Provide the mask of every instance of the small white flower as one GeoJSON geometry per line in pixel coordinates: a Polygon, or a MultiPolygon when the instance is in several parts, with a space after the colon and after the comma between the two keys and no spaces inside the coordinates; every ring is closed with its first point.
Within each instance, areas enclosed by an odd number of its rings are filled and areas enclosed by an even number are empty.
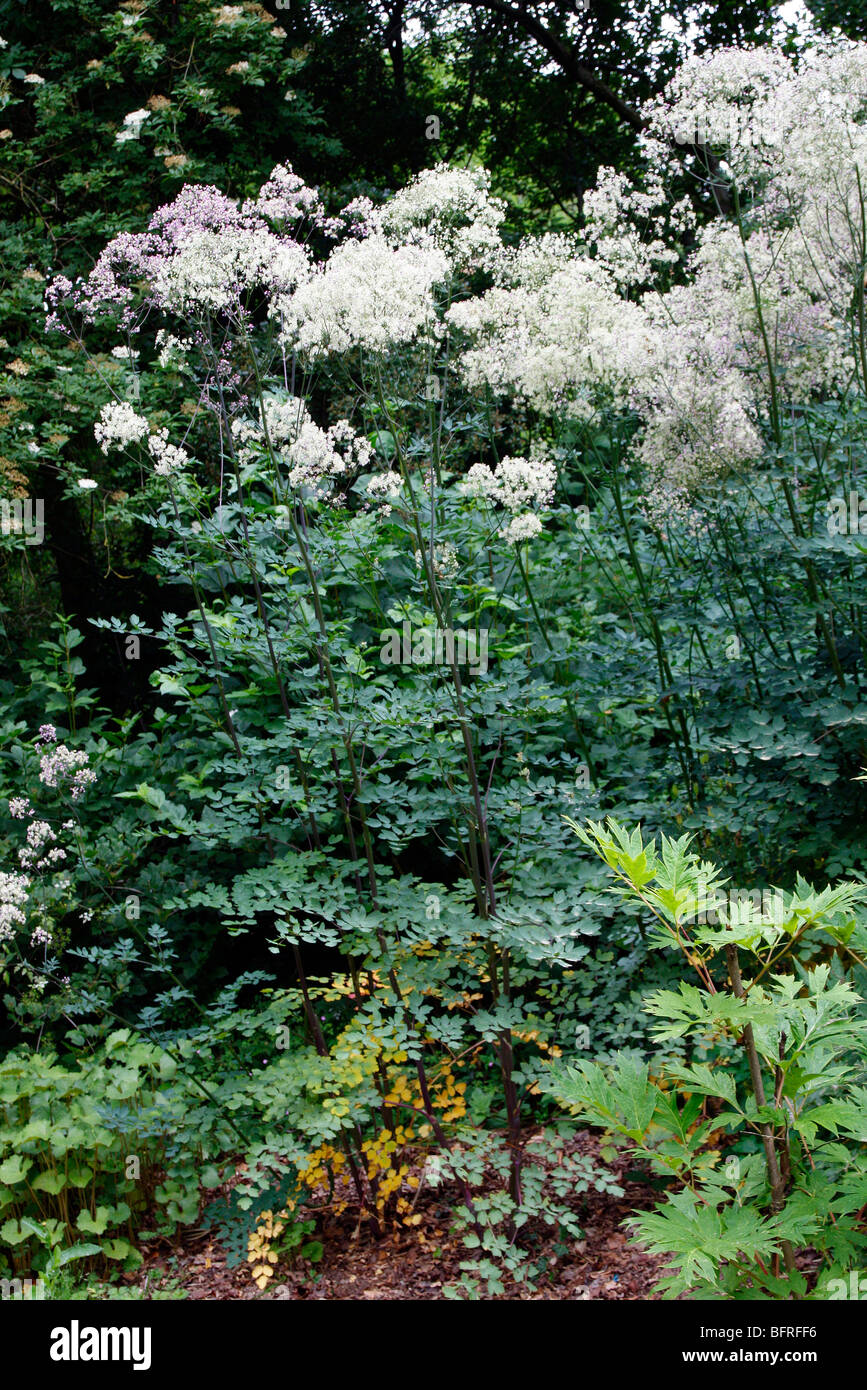
{"type": "Polygon", "coordinates": [[[128,113],[124,118],[122,130],[115,135],[116,142],[121,143],[134,139],[138,139],[143,125],[151,116],[151,112],[144,108],[128,113]]]}
{"type": "Polygon", "coordinates": [[[376,474],[367,480],[366,489],[369,496],[379,499],[383,498],[392,499],[399,497],[402,489],[402,479],[399,473],[391,471],[380,474],[376,474]]]}
{"type": "Polygon", "coordinates": [[[161,429],[150,436],[148,440],[148,449],[154,460],[154,473],[160,476],[168,476],[184,467],[190,461],[185,450],[169,443],[167,429],[161,429]]]}
{"type": "Polygon", "coordinates": [[[92,490],[98,488],[98,483],[96,480],[88,478],[77,479],[77,486],[84,490],[92,490]]]}
{"type": "Polygon", "coordinates": [[[110,448],[125,448],[128,444],[142,441],[149,433],[149,426],[147,420],[136,413],[128,402],[110,403],[102,408],[99,419],[94,428],[94,434],[104,454],[108,453],[110,448]]]}
{"type": "Polygon", "coordinates": [[[525,513],[513,517],[505,531],[505,538],[511,544],[516,545],[530,540],[543,530],[541,519],[534,513],[525,513]]]}
{"type": "Polygon", "coordinates": [[[223,5],[212,11],[216,25],[233,25],[243,19],[244,15],[243,8],[239,5],[223,5]]]}
{"type": "Polygon", "coordinates": [[[165,330],[159,330],[156,336],[155,345],[159,350],[158,363],[163,369],[179,368],[184,366],[186,355],[191,345],[188,340],[178,338],[165,330]]]}
{"type": "Polygon", "coordinates": [[[41,820],[32,820],[27,829],[27,842],[30,848],[40,850],[46,842],[54,841],[56,837],[49,823],[41,820]]]}

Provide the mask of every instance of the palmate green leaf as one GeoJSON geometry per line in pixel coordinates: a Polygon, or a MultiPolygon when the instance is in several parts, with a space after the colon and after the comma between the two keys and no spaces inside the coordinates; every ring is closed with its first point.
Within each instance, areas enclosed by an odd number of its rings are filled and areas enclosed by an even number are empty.
{"type": "Polygon", "coordinates": [[[791,1275],[783,1274],[776,1276],[766,1267],[761,1271],[755,1266],[746,1285],[738,1279],[737,1273],[733,1271],[731,1280],[726,1281],[731,1288],[731,1298],[736,1301],[755,1300],[760,1290],[771,1298],[780,1301],[802,1300],[808,1296],[808,1281],[802,1272],[796,1269],[791,1275]]]}
{"type": "MultiPolygon", "coordinates": [[[[646,891],[647,898],[658,906],[673,925],[689,919],[702,910],[707,900],[725,882],[713,865],[700,860],[690,849],[693,837],[685,834],[676,840],[663,835],[661,839],[660,859],[653,884],[646,891]]],[[[694,928],[690,928],[691,934],[695,936],[694,928]]]]}
{"type": "MultiPolygon", "coordinates": [[[[739,1205],[757,1200],[759,1206],[766,1206],[769,1199],[768,1177],[764,1153],[755,1153],[739,1158],[733,1172],[724,1161],[709,1173],[702,1173],[701,1192],[703,1197],[713,1205],[720,1206],[731,1203],[739,1205]]],[[[719,1119],[714,1122],[719,1128],[719,1119]]]]}
{"type": "Polygon", "coordinates": [[[645,1011],[654,1016],[668,1020],[668,1026],[654,1029],[654,1036],[664,1040],[684,1036],[698,1023],[708,1023],[708,1016],[704,992],[686,981],[682,981],[678,991],[658,990],[644,1000],[645,1011]]]}
{"type": "Polygon", "coordinates": [[[767,1027],[774,1028],[785,1024],[785,1015],[771,997],[763,994],[753,993],[739,998],[727,992],[721,991],[714,995],[708,997],[708,1016],[713,1025],[726,1025],[740,1033],[749,1023],[756,1027],[767,1027]]]}
{"type": "Polygon", "coordinates": [[[159,680],[158,691],[159,695],[179,695],[189,698],[190,691],[187,687],[167,673],[163,672],[155,673],[159,680]]]}
{"type": "Polygon", "coordinates": [[[172,802],[161,789],[152,787],[145,783],[140,783],[134,792],[115,792],[115,799],[141,800],[154,811],[159,821],[170,823],[176,830],[189,834],[195,834],[195,827],[189,816],[186,808],[180,804],[172,802]]]}
{"type": "Polygon", "coordinates": [[[801,1241],[816,1228],[817,1218],[806,1213],[797,1214],[784,1211],[776,1215],[764,1215],[751,1206],[713,1205],[705,1202],[693,1191],[685,1189],[667,1197],[665,1202],[653,1212],[636,1214],[627,1221],[639,1241],[653,1253],[667,1256],[678,1271],[677,1277],[668,1283],[668,1294],[686,1292],[698,1281],[714,1282],[718,1277],[720,1264],[744,1258],[753,1262],[757,1256],[765,1261],[779,1251],[782,1240],[801,1241]]]}
{"type": "Polygon", "coordinates": [[[807,1143],[813,1143],[820,1127],[836,1136],[840,1133],[841,1126],[851,1117],[851,1108],[844,1102],[829,1102],[798,1113],[792,1120],[792,1128],[803,1137],[807,1143]]]}
{"type": "Polygon", "coordinates": [[[648,1079],[648,1065],[622,1053],[613,1059],[610,1070],[588,1061],[581,1061],[576,1066],[558,1067],[551,1070],[546,1088],[565,1104],[591,1116],[601,1126],[615,1130],[640,1143],[652,1122],[661,1094],[658,1087],[648,1079]]]}
{"type": "MultiPolygon", "coordinates": [[[[834,1180],[833,1185],[826,1183],[822,1197],[829,1210],[838,1215],[850,1214],[857,1216],[867,1203],[867,1172],[856,1169],[842,1174],[834,1180]]],[[[842,1150],[840,1156],[844,1164],[850,1160],[851,1151],[840,1146],[835,1146],[842,1150]]]]}
{"type": "Polygon", "coordinates": [[[145,783],[140,783],[134,791],[127,791],[115,793],[117,799],[125,799],[140,800],[157,811],[161,810],[166,802],[166,795],[161,789],[152,787],[145,783]]]}
{"type": "Polygon", "coordinates": [[[867,1144],[867,1088],[851,1088],[848,1098],[830,1101],[800,1112],[793,1121],[793,1125],[809,1144],[815,1139],[817,1130],[821,1128],[837,1136],[841,1134],[859,1144],[867,1144]]]}
{"type": "Polygon", "coordinates": [[[31,1117],[25,1127],[19,1131],[19,1143],[24,1144],[34,1141],[42,1142],[48,1140],[50,1133],[50,1125],[48,1119],[31,1117]]]}
{"type": "Polygon", "coordinates": [[[726,1101],[737,1109],[738,1105],[736,1081],[732,1075],[721,1068],[713,1069],[705,1064],[695,1064],[688,1066],[674,1064],[666,1067],[666,1076],[678,1082],[688,1091],[702,1095],[717,1097],[726,1101]]]}
{"type": "Polygon", "coordinates": [[[654,842],[644,846],[640,826],[630,832],[609,817],[605,826],[588,820],[586,829],[570,818],[565,817],[566,822],[579,838],[612,868],[624,874],[632,885],[639,888],[652,881],[657,870],[654,842]]]}
{"type": "Polygon", "coordinates": [[[103,1240],[101,1246],[81,1246],[80,1249],[103,1254],[110,1260],[125,1260],[133,1253],[134,1248],[129,1241],[119,1238],[103,1240]]]}
{"type": "Polygon", "coordinates": [[[678,991],[657,990],[645,1000],[644,1009],[652,1015],[668,1021],[666,1025],[653,1027],[654,1038],[665,1040],[682,1037],[697,1027],[713,1032],[723,1026],[739,1033],[749,1024],[774,1026],[785,1020],[785,1013],[764,995],[739,997],[723,991],[713,994],[682,980],[678,991]]]}
{"type": "Polygon", "coordinates": [[[702,1097],[697,1094],[683,1099],[680,1105],[676,1093],[665,1091],[660,1093],[653,1119],[654,1126],[674,1136],[679,1144],[694,1153],[700,1149],[709,1133],[716,1127],[715,1122],[708,1121],[701,1125],[696,1126],[702,1107],[702,1097]]]}
{"type": "Polygon", "coordinates": [[[846,940],[854,927],[854,914],[856,907],[864,902],[867,890],[863,884],[848,882],[827,886],[819,892],[799,876],[795,893],[791,898],[788,909],[790,915],[797,918],[799,924],[814,924],[819,926],[837,939],[846,940]]]}
{"type": "Polygon", "coordinates": [[[717,926],[705,923],[690,924],[690,934],[696,943],[720,951],[731,944],[752,952],[761,941],[769,945],[777,941],[781,929],[777,923],[749,904],[736,904],[730,910],[718,909],[722,924],[717,926]]]}
{"type": "Polygon", "coordinates": [[[79,1188],[87,1186],[93,1180],[93,1169],[85,1165],[75,1165],[68,1170],[67,1175],[67,1181],[69,1185],[79,1188]]]}

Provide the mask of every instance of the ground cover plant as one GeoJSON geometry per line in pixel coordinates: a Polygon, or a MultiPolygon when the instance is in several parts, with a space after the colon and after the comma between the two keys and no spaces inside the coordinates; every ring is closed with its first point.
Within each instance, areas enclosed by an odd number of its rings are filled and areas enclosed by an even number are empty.
{"type": "MultiPolygon", "coordinates": [[[[867,383],[867,44],[835,35],[800,46],[726,47],[688,59],[644,106],[629,173],[603,165],[583,200],[581,228],[529,231],[478,161],[435,161],[394,190],[316,188],[282,158],[251,182],[234,167],[221,188],[194,163],[104,234],[92,258],[39,278],[44,344],[11,364],[2,536],[4,603],[35,602],[46,507],[62,506],[107,568],[95,608],[81,587],[18,653],[0,687],[0,966],[5,1014],[0,1086],[0,1255],[6,1280],[40,1280],[49,1297],[143,1288],[137,1272],[156,1246],[208,1231],[252,1290],[267,1296],[292,1271],[315,1284],[338,1227],[372,1242],[404,1237],[433,1260],[426,1213],[445,1204],[447,1236],[459,1250],[440,1297],[543,1296],[555,1265],[584,1242],[590,1213],[644,1187],[626,1225],[653,1263],[654,1297],[811,1301],[844,1296],[865,1244],[865,782],[864,454],[867,383]],[[105,654],[130,675],[113,703],[88,668],[105,654]],[[55,403],[40,414],[30,370],[49,353],[55,403]],[[75,450],[61,456],[56,413],[75,414],[75,450]],[[36,496],[27,457],[52,474],[50,497],[36,496]]],[[[248,26],[266,64],[276,61],[258,6],[223,6],[219,27],[248,26]]],[[[112,135],[122,158],[168,107],[132,110],[112,135]]],[[[218,115],[178,77],[204,161],[218,115]]],[[[311,105],[291,118],[301,145],[324,139],[311,105]]],[[[155,1296],[181,1294],[170,1271],[155,1296]]],[[[141,5],[117,22],[134,32],[141,5]]]]}

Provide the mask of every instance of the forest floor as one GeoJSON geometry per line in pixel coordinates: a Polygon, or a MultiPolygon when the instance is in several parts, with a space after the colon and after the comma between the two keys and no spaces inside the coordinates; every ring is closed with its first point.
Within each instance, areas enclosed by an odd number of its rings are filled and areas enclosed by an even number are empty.
{"type": "MultiPolygon", "coordinates": [[[[230,1269],[227,1255],[213,1231],[191,1228],[176,1241],[157,1241],[145,1246],[145,1263],[124,1282],[136,1285],[146,1298],[167,1284],[189,1300],[386,1300],[425,1301],[445,1298],[443,1287],[461,1278],[460,1262],[469,1258],[458,1234],[450,1232],[453,1210],[460,1202],[460,1193],[446,1186],[421,1192],[415,1210],[422,1218],[412,1229],[399,1224],[379,1238],[348,1208],[341,1216],[325,1213],[318,1219],[316,1237],[323,1245],[322,1259],[315,1265],[277,1266],[272,1282],[260,1292],[245,1262],[230,1269]]],[[[659,1196],[646,1182],[624,1180],[630,1162],[616,1157],[608,1166],[624,1190],[620,1197],[590,1191],[575,1198],[574,1205],[584,1231],[583,1240],[562,1239],[542,1221],[526,1227],[535,1257],[547,1260],[546,1272],[534,1290],[506,1281],[505,1292],[493,1298],[529,1300],[643,1300],[654,1297],[653,1288],[661,1273],[662,1261],[631,1244],[621,1224],[631,1211],[651,1207],[659,1196]]],[[[597,1137],[583,1132],[572,1143],[583,1153],[598,1153],[597,1137]]]]}

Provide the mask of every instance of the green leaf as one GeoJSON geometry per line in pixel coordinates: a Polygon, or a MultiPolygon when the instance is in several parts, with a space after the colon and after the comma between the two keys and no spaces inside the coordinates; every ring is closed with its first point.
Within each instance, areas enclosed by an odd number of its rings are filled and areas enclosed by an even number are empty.
{"type": "Polygon", "coordinates": [[[76,1222],[78,1229],[86,1233],[102,1235],[109,1224],[109,1209],[104,1207],[97,1207],[96,1213],[94,1217],[86,1210],[80,1212],[76,1222]]]}
{"type": "Polygon", "coordinates": [[[62,1267],[71,1262],[101,1254],[100,1246],[90,1243],[78,1243],[59,1252],[58,1261],[62,1267]]]}
{"type": "Polygon", "coordinates": [[[61,1191],[67,1183],[64,1173],[54,1170],[46,1170],[33,1179],[31,1186],[34,1190],[40,1190],[55,1195],[61,1191]]]}
{"type": "Polygon", "coordinates": [[[14,1154],[5,1160],[0,1166],[0,1181],[11,1186],[24,1181],[32,1166],[32,1161],[19,1154],[14,1154]]]}

